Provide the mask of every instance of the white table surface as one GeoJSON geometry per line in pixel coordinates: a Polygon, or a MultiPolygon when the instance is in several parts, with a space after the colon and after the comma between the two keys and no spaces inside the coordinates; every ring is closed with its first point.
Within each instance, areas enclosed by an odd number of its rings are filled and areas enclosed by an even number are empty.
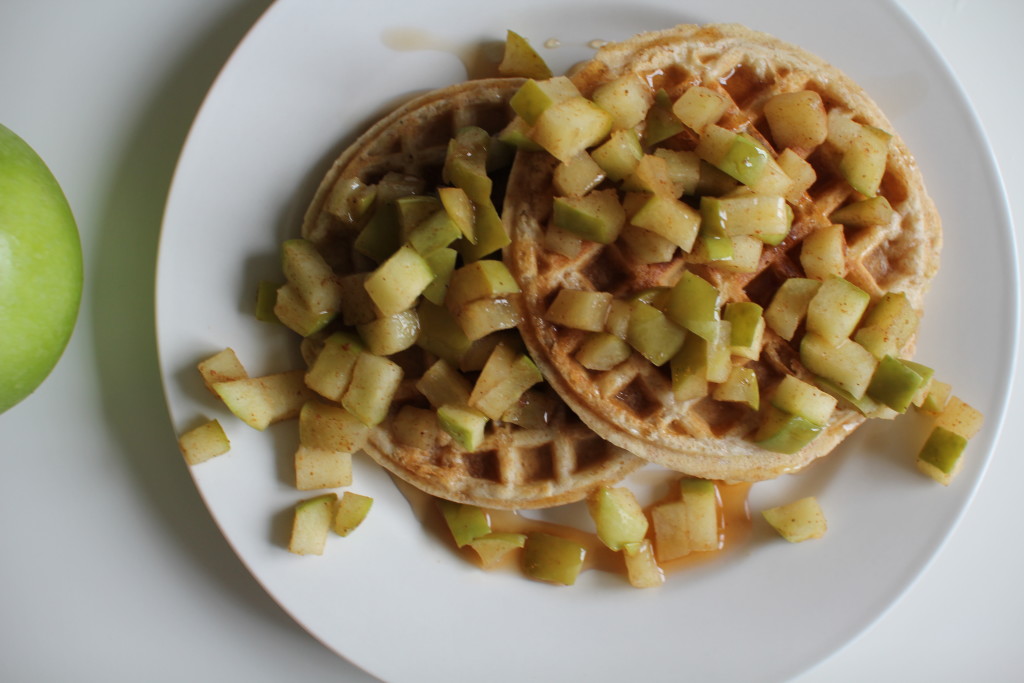
{"type": "MultiPolygon", "coordinates": [[[[160,389],[153,325],[153,272],[162,209],[179,149],[203,95],[226,58],[268,3],[238,0],[91,0],[5,0],[0,3],[0,121],[30,141],[60,178],[80,223],[87,279],[78,327],[62,361],[43,387],[0,420],[0,681],[369,681],[374,680],[317,643],[265,594],[233,554],[211,520],[177,452],[160,389]]],[[[802,683],[881,681],[1007,681],[1024,679],[1024,589],[1024,545],[1019,538],[1020,486],[1024,479],[1024,423],[1024,384],[1018,381],[996,455],[971,507],[937,558],[902,600],[856,641],[796,680],[802,683]]],[[[957,74],[995,147],[1021,240],[1024,222],[1024,139],[1017,119],[1022,111],[1020,37],[1024,5],[1014,0],[901,0],[957,74]]]]}

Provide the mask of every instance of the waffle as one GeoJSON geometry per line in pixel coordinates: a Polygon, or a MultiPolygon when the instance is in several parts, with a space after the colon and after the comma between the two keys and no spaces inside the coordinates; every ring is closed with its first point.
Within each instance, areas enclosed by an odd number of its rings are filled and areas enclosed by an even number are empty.
{"type": "MultiPolygon", "coordinates": [[[[531,390],[532,399],[547,406],[543,420],[525,426],[499,421],[490,421],[482,445],[471,452],[464,451],[443,430],[428,444],[409,445],[410,437],[396,423],[403,408],[431,408],[415,385],[436,357],[416,345],[391,357],[403,368],[404,376],[386,419],[372,430],[364,450],[375,461],[403,481],[439,498],[493,508],[522,509],[545,507],[579,500],[599,484],[615,482],[642,465],[643,461],[595,436],[548,387],[541,383],[531,390]]],[[[467,82],[418,96],[381,119],[341,154],[323,179],[303,222],[303,237],[315,243],[338,275],[366,271],[374,267],[352,248],[357,231],[326,207],[334,186],[357,179],[370,185],[391,172],[426,181],[420,191],[427,191],[441,183],[441,170],[450,138],[463,126],[478,126],[494,134],[513,117],[507,101],[523,81],[503,78],[467,82]]],[[[316,337],[305,344],[307,358],[315,357],[316,337]]],[[[514,329],[498,333],[522,346],[514,329]]]]}
{"type": "MultiPolygon", "coordinates": [[[[512,239],[504,258],[524,290],[522,335],[549,382],[579,416],[601,436],[647,460],[701,478],[755,482],[798,470],[829,452],[866,419],[843,401],[819,436],[794,454],[772,453],[755,445],[750,438],[759,421],[758,412],[746,406],[703,398],[676,402],[666,367],[656,367],[636,353],[607,372],[588,370],[573,358],[586,333],[546,322],[543,312],[562,288],[608,291],[622,298],[649,287],[673,285],[684,271],[691,270],[719,287],[724,301],[753,301],[765,307],[784,278],[804,275],[798,256],[803,239],[828,225],[831,211],[860,198],[838,174],[839,152],[827,142],[812,151],[794,149],[814,167],[818,179],[792,206],[794,218],[790,234],[777,246],[765,246],[755,273],[729,273],[678,249],[670,261],[651,265],[639,263],[619,241],[606,245],[586,241],[573,258],[546,248],[544,237],[552,215],[554,158],[544,152],[520,153],[510,179],[505,214],[512,239]]],[[[776,93],[810,89],[820,93],[827,109],[840,108],[853,114],[856,121],[892,132],[893,126],[863,90],[831,65],[797,47],[737,25],[684,25],[605,46],[571,78],[584,96],[618,76],[634,71],[654,90],[664,88],[672,102],[691,85],[700,84],[727,95],[729,105],[718,125],[737,132],[745,131],[775,153],[764,113],[764,103],[776,93]]],[[[876,298],[886,291],[904,291],[918,312],[930,279],[937,270],[941,239],[939,220],[915,163],[902,141],[894,134],[880,191],[897,214],[888,225],[846,230],[846,278],[876,298]]],[[[749,365],[755,369],[762,392],[769,391],[788,373],[808,381],[812,374],[800,363],[798,342],[802,329],[791,343],[766,329],[763,354],[749,365]]],[[[684,150],[695,145],[694,133],[684,131],[664,143],[684,150]]]]}

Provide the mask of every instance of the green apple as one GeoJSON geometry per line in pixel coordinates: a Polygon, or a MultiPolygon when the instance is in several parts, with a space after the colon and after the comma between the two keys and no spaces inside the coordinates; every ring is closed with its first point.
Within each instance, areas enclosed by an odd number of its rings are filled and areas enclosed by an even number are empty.
{"type": "Polygon", "coordinates": [[[0,414],[20,402],[36,389],[52,371],[69,341],[77,316],[83,284],[82,254],[77,227],[68,203],[57,181],[43,161],[26,142],[0,124],[0,414]]]}

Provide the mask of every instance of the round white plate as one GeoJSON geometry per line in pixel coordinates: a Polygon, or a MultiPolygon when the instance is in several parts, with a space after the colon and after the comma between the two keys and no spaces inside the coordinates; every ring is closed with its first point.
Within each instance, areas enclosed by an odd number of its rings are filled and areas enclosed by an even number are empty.
{"type": "Polygon", "coordinates": [[[355,3],[332,0],[279,0],[256,25],[225,67],[199,113],[179,162],[164,221],[157,286],[160,357],[169,410],[179,432],[208,417],[220,417],[233,443],[231,453],[192,469],[197,486],[228,541],[267,591],[318,640],[375,675],[390,682],[565,680],[624,680],[777,681],[796,675],[841,647],[883,613],[926,566],[967,506],[992,452],[1013,371],[1017,287],[1009,213],[986,142],[967,102],[941,60],[905,15],[886,2],[861,2],[854,11],[814,2],[731,0],[683,3],[667,0],[609,4],[578,0],[526,0],[483,8],[478,0],[355,3]],[[531,582],[511,572],[485,573],[454,554],[445,541],[424,530],[388,477],[358,457],[353,490],[376,498],[365,525],[349,538],[331,537],[323,557],[298,557],[285,551],[291,506],[304,495],[289,486],[295,426],[286,422],[259,433],[236,420],[201,386],[195,362],[230,345],[253,375],[299,367],[292,335],[252,318],[257,281],[278,278],[278,243],[296,233],[301,213],[328,162],[374,117],[412,93],[465,79],[468,47],[502,39],[507,28],[527,36],[558,72],[592,53],[587,44],[682,22],[738,21],[803,46],[846,70],[876,98],[917,157],[946,224],[943,266],[928,300],[918,356],[987,416],[986,426],[970,445],[965,469],[948,489],[917,473],[913,464],[924,426],[912,416],[860,429],[835,455],[797,476],[754,486],[749,500],[756,519],[751,540],[714,562],[673,575],[660,590],[632,590],[621,577],[589,571],[570,589],[531,582]],[[799,495],[817,495],[831,525],[823,540],[789,545],[758,523],[757,510],[799,495]],[[561,46],[541,48],[552,37],[561,46]]]}

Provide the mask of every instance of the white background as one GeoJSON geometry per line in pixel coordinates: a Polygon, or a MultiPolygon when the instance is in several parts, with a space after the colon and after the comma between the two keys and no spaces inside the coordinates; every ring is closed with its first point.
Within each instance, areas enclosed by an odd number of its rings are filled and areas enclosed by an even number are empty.
{"type": "MultiPolygon", "coordinates": [[[[0,5],[0,121],[30,141],[61,181],[79,220],[88,279],[76,334],[55,373],[32,397],[0,418],[0,681],[217,681],[372,681],[311,638],[268,597],[237,560],[214,525],[180,460],[162,400],[153,332],[153,275],[161,214],[178,152],[201,100],[228,55],[268,3],[237,0],[92,0],[4,0],[0,5]]],[[[975,500],[945,548],[907,595],[858,640],[797,680],[801,683],[880,681],[1010,681],[1024,678],[1024,650],[1018,643],[1024,628],[1024,544],[1019,540],[1020,486],[1024,479],[1023,387],[1018,381],[998,449],[975,500]]],[[[1024,5],[1013,0],[903,0],[902,4],[934,42],[960,80],[992,141],[1017,222],[1024,220],[1024,140],[1017,120],[1023,108],[1019,44],[1024,5]]]]}

